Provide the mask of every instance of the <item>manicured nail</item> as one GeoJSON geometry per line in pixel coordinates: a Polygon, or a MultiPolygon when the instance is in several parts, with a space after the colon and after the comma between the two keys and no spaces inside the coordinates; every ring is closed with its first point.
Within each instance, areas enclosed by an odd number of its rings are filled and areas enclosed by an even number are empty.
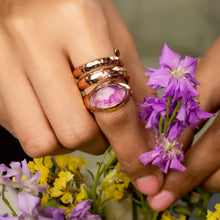
{"type": "Polygon", "coordinates": [[[169,191],[163,190],[156,195],[151,198],[150,203],[151,207],[155,210],[157,211],[161,211],[165,209],[171,205],[175,200],[174,194],[169,191]]]}
{"type": "Polygon", "coordinates": [[[136,185],[138,190],[143,193],[147,195],[153,195],[157,193],[159,189],[160,186],[159,181],[157,177],[153,175],[149,175],[151,176],[142,177],[136,180],[136,185]]]}

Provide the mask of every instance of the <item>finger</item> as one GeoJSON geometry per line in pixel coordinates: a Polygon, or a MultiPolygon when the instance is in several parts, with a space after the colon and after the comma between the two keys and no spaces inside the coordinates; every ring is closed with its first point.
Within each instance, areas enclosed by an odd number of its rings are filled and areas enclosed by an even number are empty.
{"type": "Polygon", "coordinates": [[[12,127],[9,121],[7,114],[1,101],[0,102],[0,125],[2,126],[7,130],[13,135],[15,136],[14,132],[13,131],[12,127]]]}
{"type": "Polygon", "coordinates": [[[212,95],[215,94],[219,94],[220,84],[220,77],[216,77],[219,73],[219,67],[220,57],[219,53],[220,47],[220,38],[219,36],[216,40],[206,53],[199,63],[195,74],[196,78],[200,83],[198,87],[198,91],[200,95],[200,103],[201,109],[203,109],[209,112],[213,112],[218,111],[220,104],[220,100],[218,95],[212,95]]]}
{"type": "MultiPolygon", "coordinates": [[[[109,141],[125,171],[131,178],[135,185],[139,187],[143,191],[148,194],[152,194],[156,192],[160,186],[158,178],[162,179],[162,175],[157,171],[156,173],[157,168],[149,166],[147,168],[142,165],[138,159],[141,154],[150,148],[148,145],[148,141],[145,135],[143,127],[137,114],[136,103],[131,99],[128,103],[116,111],[112,112],[94,112],[97,123],[109,141]]],[[[90,13],[95,10],[91,8],[86,14],[89,18],[86,25],[89,28],[81,33],[79,28],[78,33],[81,37],[81,45],[77,42],[69,51],[70,57],[75,67],[99,58],[109,56],[113,56],[113,48],[115,46],[111,40],[111,36],[108,30],[109,26],[107,21],[104,22],[104,12],[102,8],[96,7],[97,14],[90,13]],[[94,26],[94,15],[95,19],[102,20],[102,26],[94,26]],[[89,48],[83,51],[82,47],[89,48]]],[[[121,49],[120,44],[117,44],[118,48],[121,49]]],[[[144,74],[142,66],[141,68],[142,74],[144,74]]],[[[112,12],[112,17],[114,17],[114,12],[112,12]]],[[[128,35],[127,30],[124,34],[128,35]]],[[[121,28],[125,30],[123,25],[121,28]]],[[[125,40],[129,37],[125,36],[125,40]]]]}
{"type": "Polygon", "coordinates": [[[27,153],[31,156],[33,152],[37,151],[38,147],[41,145],[42,148],[47,147],[43,145],[48,145],[47,148],[50,148],[51,143],[46,143],[45,135],[48,135],[54,141],[53,135],[48,131],[49,124],[45,124],[45,119],[40,109],[36,99],[29,83],[25,77],[18,62],[19,58],[15,56],[17,55],[13,50],[13,44],[6,37],[5,33],[1,33],[1,38],[0,45],[1,51],[5,51],[0,56],[0,67],[1,65],[0,74],[0,88],[1,100],[7,115],[9,121],[17,138],[19,139],[27,153]],[[33,129],[36,124],[38,129],[33,129]],[[31,145],[30,149],[28,149],[28,145],[31,145]]]}
{"type": "Polygon", "coordinates": [[[170,172],[167,176],[163,187],[161,191],[156,195],[152,197],[149,197],[149,202],[152,208],[158,211],[165,209],[182,196],[194,188],[199,185],[213,173],[214,173],[218,170],[220,166],[220,162],[219,158],[220,154],[220,142],[219,144],[220,136],[220,113],[218,115],[213,123],[207,130],[205,133],[193,147],[186,153],[185,158],[184,164],[186,167],[186,171],[182,173],[180,172],[170,172]]]}
{"type": "MultiPolygon", "coordinates": [[[[64,52],[63,43],[63,39],[55,40],[60,36],[48,34],[48,23],[54,26],[54,17],[47,16],[47,23],[45,23],[45,17],[43,17],[38,19],[38,24],[35,24],[35,20],[22,21],[23,26],[15,26],[14,31],[17,35],[13,38],[16,43],[23,42],[22,48],[19,48],[19,53],[26,72],[28,80],[30,80],[32,86],[41,106],[46,118],[49,123],[51,131],[53,131],[56,138],[64,147],[72,151],[78,149],[95,154],[99,154],[103,152],[108,145],[108,143],[99,129],[93,117],[88,112],[83,103],[82,97],[74,80],[68,60],[68,58],[64,52]],[[33,22],[34,29],[29,30],[30,25],[33,22]],[[36,32],[36,30],[44,34],[39,36],[36,32]]],[[[75,16],[73,20],[77,18],[77,22],[70,21],[68,15],[70,14],[69,9],[65,7],[68,12],[64,15],[64,8],[61,10],[54,9],[54,13],[56,14],[56,21],[62,20],[64,24],[62,28],[63,33],[59,32],[59,35],[66,36],[71,32],[70,25],[72,25],[72,29],[76,29],[75,26],[80,19],[72,10],[71,17],[75,16]]],[[[69,42],[68,46],[79,37],[71,36],[73,38],[69,39],[65,38],[65,40],[69,42]]],[[[77,13],[81,14],[81,11],[77,13]]],[[[60,26],[57,27],[59,30],[60,26]]],[[[80,7],[75,7],[75,9],[80,7]]]]}
{"type": "Polygon", "coordinates": [[[204,181],[201,185],[201,187],[205,190],[210,193],[215,193],[220,192],[220,168],[216,171],[204,181]]]}
{"type": "MultiPolygon", "coordinates": [[[[155,94],[150,87],[146,87],[147,79],[144,68],[138,55],[134,40],[124,22],[121,18],[117,10],[112,1],[106,1],[101,1],[109,27],[109,31],[113,44],[115,48],[120,48],[121,56],[125,64],[127,69],[130,74],[130,84],[132,88],[133,92],[133,99],[134,103],[141,103],[146,96],[155,96],[155,94]]],[[[163,175],[156,169],[150,166],[143,168],[143,166],[137,163],[139,157],[143,152],[147,151],[152,148],[155,144],[154,139],[154,135],[148,130],[144,129],[144,123],[138,122],[135,126],[135,122],[131,122],[131,126],[133,123],[133,128],[143,126],[138,133],[144,133],[146,143],[142,150],[140,146],[139,152],[130,151],[134,153],[134,156],[128,155],[128,157],[136,161],[136,174],[134,178],[139,179],[137,182],[133,181],[136,187],[141,191],[146,194],[152,194],[156,192],[156,188],[158,191],[158,186],[161,186],[163,182],[163,175]],[[155,177],[157,178],[155,181],[155,177]]],[[[138,110],[138,106],[136,105],[136,109],[133,117],[134,121],[139,119],[135,119],[135,115],[137,110],[138,110]]],[[[134,133],[134,142],[139,145],[135,139],[135,134],[138,140],[138,135],[134,133]]],[[[130,125],[124,124],[125,128],[130,125]]],[[[128,166],[127,164],[124,166],[128,166]]]]}

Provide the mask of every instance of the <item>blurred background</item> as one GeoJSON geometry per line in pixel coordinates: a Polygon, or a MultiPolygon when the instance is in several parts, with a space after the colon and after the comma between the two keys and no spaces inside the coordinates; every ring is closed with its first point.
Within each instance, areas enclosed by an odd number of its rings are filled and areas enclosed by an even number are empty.
{"type": "Polygon", "coordinates": [[[145,66],[151,65],[158,62],[158,56],[160,55],[163,44],[166,42],[171,49],[183,55],[190,55],[195,57],[202,56],[211,45],[220,33],[220,1],[218,0],[170,0],[122,0],[113,0],[115,4],[133,36],[134,37],[139,54],[145,66]]]}
{"type": "MultiPolygon", "coordinates": [[[[113,0],[121,15],[133,36],[141,59],[145,67],[149,66],[153,67],[158,65],[158,56],[160,56],[163,45],[166,42],[171,49],[180,54],[185,55],[189,55],[195,57],[202,57],[204,54],[220,34],[220,0],[155,0],[113,0]]],[[[124,219],[129,220],[130,218],[128,214],[127,204],[123,204],[117,211],[117,216],[112,216],[112,220],[118,219],[120,220],[124,219]]],[[[95,166],[100,157],[84,154],[80,152],[74,152],[74,155],[84,156],[89,161],[87,167],[95,169],[95,166]]],[[[220,201],[220,194],[216,194],[210,204],[210,209],[213,209],[215,203],[220,201]]],[[[9,199],[11,202],[16,204],[15,192],[11,191],[9,194],[9,199]]],[[[5,206],[0,202],[0,214],[3,214],[5,210],[5,206]]],[[[5,157],[4,149],[3,147],[2,160],[1,162],[8,161],[5,157]]],[[[0,136],[3,132],[0,129],[0,136]]],[[[14,156],[18,157],[17,152],[14,156]]]]}

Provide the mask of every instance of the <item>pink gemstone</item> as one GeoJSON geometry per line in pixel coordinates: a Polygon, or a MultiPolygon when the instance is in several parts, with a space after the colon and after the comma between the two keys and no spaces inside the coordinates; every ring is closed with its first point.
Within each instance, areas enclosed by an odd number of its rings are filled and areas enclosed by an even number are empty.
{"type": "Polygon", "coordinates": [[[116,106],[125,100],[128,95],[128,92],[126,88],[117,84],[109,84],[111,85],[106,85],[100,88],[93,92],[89,98],[89,102],[91,106],[97,108],[102,109],[106,109],[111,108],[116,106]]]}

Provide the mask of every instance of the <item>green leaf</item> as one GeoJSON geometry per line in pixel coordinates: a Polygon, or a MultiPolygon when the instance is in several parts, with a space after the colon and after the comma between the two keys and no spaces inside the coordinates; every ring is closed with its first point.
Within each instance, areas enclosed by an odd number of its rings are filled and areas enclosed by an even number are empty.
{"type": "Polygon", "coordinates": [[[174,206],[173,207],[172,209],[175,213],[189,216],[191,216],[195,217],[195,214],[191,212],[190,208],[184,205],[178,204],[174,206]]]}
{"type": "Polygon", "coordinates": [[[52,200],[48,200],[46,203],[42,204],[42,207],[57,207],[58,209],[59,205],[56,203],[58,202],[54,199],[52,200]]]}
{"type": "Polygon", "coordinates": [[[86,170],[90,175],[92,179],[93,182],[95,178],[94,175],[90,170],[86,169],[86,170]]]}

